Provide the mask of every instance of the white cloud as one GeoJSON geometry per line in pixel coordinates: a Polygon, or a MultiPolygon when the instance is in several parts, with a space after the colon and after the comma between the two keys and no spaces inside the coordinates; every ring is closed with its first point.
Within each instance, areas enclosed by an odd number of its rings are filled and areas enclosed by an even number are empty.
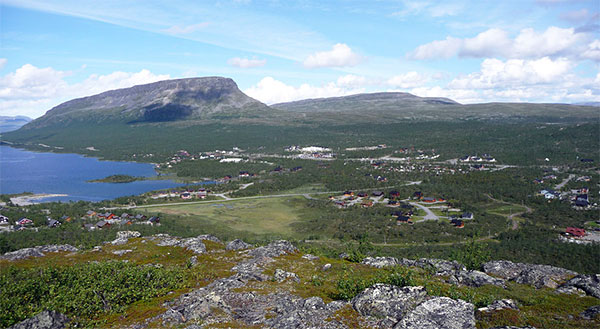
{"type": "Polygon", "coordinates": [[[170,28],[163,30],[165,32],[169,34],[178,35],[183,35],[188,34],[202,30],[211,24],[207,22],[203,22],[201,23],[189,25],[175,25],[170,27],[170,28]]]}
{"type": "Polygon", "coordinates": [[[413,88],[424,85],[428,80],[426,77],[414,71],[412,71],[407,73],[398,75],[392,77],[387,80],[387,84],[394,87],[405,89],[413,88]]]}
{"type": "Polygon", "coordinates": [[[392,16],[405,17],[415,15],[419,15],[424,13],[432,17],[437,18],[447,16],[454,16],[458,14],[462,11],[464,4],[460,3],[444,2],[437,2],[404,0],[403,3],[403,9],[399,11],[392,13],[392,16]]]}
{"type": "Polygon", "coordinates": [[[265,77],[254,86],[244,90],[246,94],[258,100],[267,104],[271,104],[313,98],[317,98],[341,96],[365,92],[364,89],[345,86],[341,86],[336,83],[332,82],[327,83],[321,86],[314,86],[307,84],[302,84],[298,87],[288,85],[283,82],[270,77],[265,77]]]}
{"type": "Polygon", "coordinates": [[[581,54],[586,48],[591,38],[591,33],[578,33],[572,28],[561,28],[552,26],[540,33],[530,28],[521,30],[515,38],[511,39],[506,31],[499,29],[489,29],[472,38],[457,38],[448,36],[445,40],[438,40],[418,46],[414,51],[408,54],[409,58],[420,60],[427,59],[449,58],[455,56],[472,57],[537,58],[548,56],[558,57],[581,58],[581,54]]]}
{"type": "Polygon", "coordinates": [[[596,61],[600,61],[600,40],[598,39],[597,39],[588,44],[588,45],[587,49],[582,52],[581,55],[582,58],[590,59],[596,61]]]}
{"type": "Polygon", "coordinates": [[[362,87],[370,83],[365,77],[350,74],[348,75],[342,76],[337,79],[336,84],[337,85],[341,87],[351,88],[355,88],[362,87]]]}
{"type": "Polygon", "coordinates": [[[263,60],[252,58],[254,59],[251,59],[235,57],[228,60],[228,64],[235,67],[244,68],[248,68],[261,67],[265,65],[266,64],[266,60],[262,59],[263,60]]]}
{"type": "Polygon", "coordinates": [[[317,52],[307,57],[304,61],[304,66],[308,68],[329,67],[335,67],[356,66],[364,59],[359,55],[353,52],[351,48],[345,44],[339,43],[334,45],[330,51],[317,52]]]}
{"type": "Polygon", "coordinates": [[[582,10],[577,10],[565,12],[560,15],[560,18],[574,23],[578,23],[587,19],[590,15],[590,14],[587,9],[580,9],[582,10]]]}
{"type": "Polygon", "coordinates": [[[7,63],[7,59],[5,58],[0,58],[0,69],[2,69],[5,65],[7,63]]]}
{"type": "Polygon", "coordinates": [[[92,74],[82,82],[71,84],[64,79],[72,73],[65,71],[59,71],[50,67],[44,68],[39,68],[30,64],[26,64],[15,71],[0,77],[0,115],[26,115],[34,118],[40,116],[53,107],[69,99],[92,95],[109,90],[130,87],[135,85],[149,83],[162,80],[169,79],[170,75],[156,75],[145,69],[138,72],[115,72],[105,75],[92,74]]]}

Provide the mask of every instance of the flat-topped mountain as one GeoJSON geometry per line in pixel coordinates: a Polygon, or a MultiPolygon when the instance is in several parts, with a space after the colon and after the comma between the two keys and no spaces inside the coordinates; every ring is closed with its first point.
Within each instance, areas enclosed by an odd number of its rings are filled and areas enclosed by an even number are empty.
{"type": "Polygon", "coordinates": [[[58,123],[64,124],[74,121],[125,121],[129,123],[150,122],[162,122],[193,119],[204,119],[217,116],[229,117],[253,116],[275,111],[262,103],[249,97],[239,90],[236,84],[232,79],[219,77],[204,77],[161,81],[122,89],[114,90],[91,96],[75,99],[61,104],[48,111],[45,115],[23,128],[30,129],[48,126],[58,123]]]}
{"type": "Polygon", "coordinates": [[[275,108],[289,111],[300,112],[336,112],[341,111],[348,112],[358,110],[362,110],[375,108],[379,110],[396,110],[402,107],[437,107],[441,105],[460,105],[460,104],[448,98],[434,97],[421,97],[413,95],[409,93],[397,92],[381,92],[377,93],[359,94],[347,96],[303,100],[292,102],[282,103],[271,105],[275,108]]]}

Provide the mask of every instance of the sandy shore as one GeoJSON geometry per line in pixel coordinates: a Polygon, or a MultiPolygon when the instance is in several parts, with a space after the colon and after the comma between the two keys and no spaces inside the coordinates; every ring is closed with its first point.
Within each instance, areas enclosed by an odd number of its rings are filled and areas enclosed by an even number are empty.
{"type": "Polygon", "coordinates": [[[69,196],[66,194],[34,194],[30,195],[26,195],[15,197],[14,197],[10,199],[13,204],[19,206],[25,206],[34,204],[36,200],[52,197],[56,197],[69,196]]]}

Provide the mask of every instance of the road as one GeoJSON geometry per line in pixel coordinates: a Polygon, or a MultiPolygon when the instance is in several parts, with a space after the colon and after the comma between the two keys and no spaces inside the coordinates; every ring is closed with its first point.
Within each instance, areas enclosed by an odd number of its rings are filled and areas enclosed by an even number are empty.
{"type": "Polygon", "coordinates": [[[570,175],[566,178],[560,183],[555,186],[555,188],[558,192],[559,191],[572,179],[577,176],[574,174],[568,174],[570,175]]]}
{"type": "Polygon", "coordinates": [[[493,198],[490,194],[486,194],[487,197],[492,200],[496,202],[511,205],[518,207],[524,207],[525,211],[520,212],[509,215],[507,218],[511,220],[512,224],[511,229],[514,230],[518,229],[518,222],[514,218],[522,215],[525,213],[531,213],[533,210],[529,207],[525,205],[520,205],[511,203],[493,198]]]}
{"type": "Polygon", "coordinates": [[[415,222],[418,222],[430,220],[439,220],[439,217],[436,215],[428,208],[415,202],[410,202],[410,204],[423,210],[426,212],[426,216],[421,220],[415,222]]]}

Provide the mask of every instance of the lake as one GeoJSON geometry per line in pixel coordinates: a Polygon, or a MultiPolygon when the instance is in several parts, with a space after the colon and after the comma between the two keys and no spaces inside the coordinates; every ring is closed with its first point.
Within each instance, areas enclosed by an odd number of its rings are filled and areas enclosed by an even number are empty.
{"type": "Polygon", "coordinates": [[[0,194],[11,194],[27,192],[50,194],[68,194],[66,196],[47,198],[38,201],[44,202],[53,201],[75,201],[79,200],[92,201],[99,201],[123,196],[136,195],[154,190],[171,188],[184,185],[170,180],[157,180],[137,181],[129,183],[89,183],[88,180],[104,178],[111,175],[120,174],[149,177],[157,175],[152,164],[143,163],[108,161],[101,161],[95,158],[90,158],[75,154],[66,154],[33,152],[0,145],[0,194]]]}

